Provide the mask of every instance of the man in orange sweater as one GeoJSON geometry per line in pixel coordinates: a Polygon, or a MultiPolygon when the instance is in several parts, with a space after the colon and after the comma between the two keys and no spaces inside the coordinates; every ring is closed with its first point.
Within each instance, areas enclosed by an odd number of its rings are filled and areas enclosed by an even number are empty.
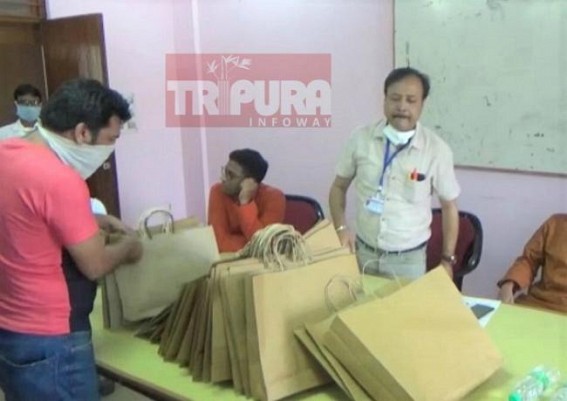
{"type": "Polygon", "coordinates": [[[271,224],[283,222],[285,210],[285,196],[280,190],[262,183],[268,168],[268,163],[257,151],[249,149],[240,149],[230,153],[228,163],[222,168],[221,177],[221,182],[212,186],[209,198],[208,221],[213,228],[220,252],[234,252],[240,250],[251,238],[255,232],[271,224]]]}
{"type": "Polygon", "coordinates": [[[499,297],[505,303],[516,303],[545,308],[567,313],[567,214],[556,214],[547,219],[544,223],[533,235],[524,248],[522,256],[518,257],[506,274],[497,284],[500,288],[499,297]],[[515,293],[521,290],[527,290],[527,293],[516,298],[515,293]],[[540,268],[542,277],[536,281],[540,268]]]}

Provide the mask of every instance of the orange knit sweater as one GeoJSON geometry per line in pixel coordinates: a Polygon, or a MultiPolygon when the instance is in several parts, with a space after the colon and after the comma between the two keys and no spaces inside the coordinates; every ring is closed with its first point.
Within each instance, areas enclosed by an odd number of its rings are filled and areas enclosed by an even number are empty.
{"type": "Polygon", "coordinates": [[[251,238],[255,232],[273,223],[281,223],[284,217],[285,209],[285,198],[283,193],[277,189],[264,184],[259,185],[255,198],[247,204],[241,206],[238,201],[223,193],[221,183],[214,184],[210,191],[208,214],[208,222],[213,228],[220,252],[234,252],[240,250],[251,238]]]}

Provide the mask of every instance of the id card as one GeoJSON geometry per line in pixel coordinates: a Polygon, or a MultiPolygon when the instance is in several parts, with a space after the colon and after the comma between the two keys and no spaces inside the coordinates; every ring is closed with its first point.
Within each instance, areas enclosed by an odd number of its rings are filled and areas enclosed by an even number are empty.
{"type": "Polygon", "coordinates": [[[365,204],[365,208],[372,213],[377,214],[379,215],[383,213],[384,206],[384,202],[383,198],[379,195],[375,195],[367,200],[365,204]]]}

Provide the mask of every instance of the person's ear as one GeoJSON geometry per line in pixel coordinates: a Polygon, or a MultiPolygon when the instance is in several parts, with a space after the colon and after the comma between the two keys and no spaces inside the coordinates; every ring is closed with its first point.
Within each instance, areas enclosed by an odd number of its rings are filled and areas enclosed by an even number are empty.
{"type": "Polygon", "coordinates": [[[78,123],[73,130],[73,139],[76,143],[81,144],[92,144],[93,142],[93,138],[92,134],[85,123],[78,123]]]}

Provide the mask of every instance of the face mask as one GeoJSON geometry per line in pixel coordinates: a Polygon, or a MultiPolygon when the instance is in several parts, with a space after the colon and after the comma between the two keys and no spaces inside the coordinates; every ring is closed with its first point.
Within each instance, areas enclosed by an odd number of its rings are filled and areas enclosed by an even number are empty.
{"type": "Polygon", "coordinates": [[[398,146],[404,145],[408,143],[415,133],[416,129],[404,132],[397,130],[389,124],[384,127],[383,132],[386,137],[393,145],[398,146]]]}
{"type": "Polygon", "coordinates": [[[47,130],[38,123],[38,130],[40,134],[46,141],[51,149],[63,162],[76,170],[84,180],[89,178],[104,162],[114,151],[114,145],[100,145],[78,144],[70,140],[47,130]]]}
{"type": "Polygon", "coordinates": [[[27,122],[34,122],[38,119],[40,114],[41,108],[40,106],[29,106],[16,104],[16,113],[19,118],[27,122]]]}

